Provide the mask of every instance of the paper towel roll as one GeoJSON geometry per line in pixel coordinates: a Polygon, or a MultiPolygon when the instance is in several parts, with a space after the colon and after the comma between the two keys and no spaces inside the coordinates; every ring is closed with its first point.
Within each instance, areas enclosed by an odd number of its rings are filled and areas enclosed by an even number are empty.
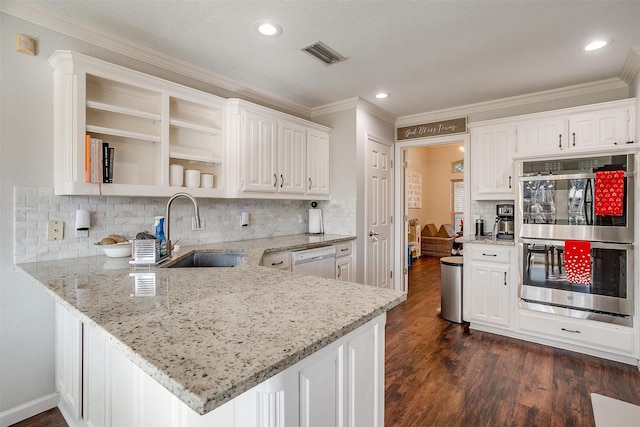
{"type": "Polygon", "coordinates": [[[309,234],[319,234],[324,232],[323,229],[322,209],[309,209],[309,234]]]}

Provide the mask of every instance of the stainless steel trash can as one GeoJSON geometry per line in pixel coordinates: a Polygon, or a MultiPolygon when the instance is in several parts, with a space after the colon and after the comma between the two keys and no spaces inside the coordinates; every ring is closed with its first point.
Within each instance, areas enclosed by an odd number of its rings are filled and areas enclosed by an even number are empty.
{"type": "Polygon", "coordinates": [[[462,312],[462,299],[463,257],[458,256],[452,257],[444,257],[440,259],[441,265],[441,306],[440,313],[443,318],[450,321],[458,323],[463,323],[462,312]]]}

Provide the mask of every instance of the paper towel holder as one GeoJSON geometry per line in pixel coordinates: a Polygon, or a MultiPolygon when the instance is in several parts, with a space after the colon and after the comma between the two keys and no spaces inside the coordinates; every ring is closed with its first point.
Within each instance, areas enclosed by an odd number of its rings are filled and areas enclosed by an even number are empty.
{"type": "Polygon", "coordinates": [[[309,227],[307,235],[320,235],[324,234],[324,228],[322,210],[317,208],[318,204],[314,201],[312,201],[311,204],[312,209],[309,209],[309,227]]]}

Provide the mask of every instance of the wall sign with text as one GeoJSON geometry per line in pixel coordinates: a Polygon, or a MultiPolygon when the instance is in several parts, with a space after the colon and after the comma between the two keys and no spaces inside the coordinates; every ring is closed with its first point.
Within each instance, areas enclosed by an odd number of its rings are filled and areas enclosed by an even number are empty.
{"type": "Polygon", "coordinates": [[[467,122],[466,118],[462,118],[430,123],[398,128],[397,131],[397,141],[418,138],[422,138],[446,135],[450,134],[463,133],[467,133],[467,122]]]}

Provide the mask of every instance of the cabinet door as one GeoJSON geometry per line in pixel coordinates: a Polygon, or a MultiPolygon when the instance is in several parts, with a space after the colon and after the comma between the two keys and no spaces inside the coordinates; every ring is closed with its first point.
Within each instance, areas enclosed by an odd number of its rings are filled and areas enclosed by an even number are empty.
{"type": "Polygon", "coordinates": [[[352,280],[353,261],[351,256],[342,257],[336,258],[336,280],[339,280],[347,282],[351,282],[352,280]]]}
{"type": "Polygon", "coordinates": [[[334,350],[300,370],[299,375],[299,401],[300,427],[312,427],[337,426],[344,425],[344,368],[343,345],[334,350]]]}
{"type": "Polygon", "coordinates": [[[588,112],[571,115],[569,118],[569,148],[583,148],[612,145],[622,145],[631,139],[628,127],[629,121],[629,111],[626,107],[601,111],[588,112]]]}
{"type": "Polygon", "coordinates": [[[306,184],[306,128],[290,122],[281,121],[279,130],[278,153],[278,191],[284,193],[304,193],[306,184]]]}
{"type": "Polygon", "coordinates": [[[510,304],[509,303],[509,266],[505,265],[494,265],[479,263],[473,263],[471,267],[471,277],[472,283],[464,287],[470,291],[470,313],[471,321],[485,324],[508,327],[510,322],[509,315],[510,304]]]}
{"type": "Polygon", "coordinates": [[[245,111],[243,116],[242,137],[244,160],[243,191],[276,192],[278,183],[277,170],[277,158],[276,137],[277,121],[270,117],[249,111],[245,111]]]}
{"type": "Polygon", "coordinates": [[[516,137],[516,152],[520,155],[533,155],[549,153],[555,153],[568,147],[568,141],[566,136],[565,121],[561,118],[551,118],[553,119],[538,120],[522,123],[517,126],[516,137]]]}
{"type": "Polygon", "coordinates": [[[55,319],[55,376],[56,386],[60,395],[60,409],[67,416],[74,420],[80,420],[82,416],[82,352],[83,326],[81,321],[74,316],[65,308],[59,304],[56,304],[55,319]]]}
{"type": "Polygon", "coordinates": [[[493,126],[478,128],[472,135],[471,156],[473,199],[494,199],[502,197],[513,200],[515,184],[514,175],[513,156],[515,148],[515,134],[513,125],[506,126],[493,126]]]}
{"type": "Polygon", "coordinates": [[[307,194],[312,195],[330,195],[330,172],[329,168],[330,160],[330,136],[327,132],[323,132],[315,129],[309,129],[307,135],[307,194]]]}

